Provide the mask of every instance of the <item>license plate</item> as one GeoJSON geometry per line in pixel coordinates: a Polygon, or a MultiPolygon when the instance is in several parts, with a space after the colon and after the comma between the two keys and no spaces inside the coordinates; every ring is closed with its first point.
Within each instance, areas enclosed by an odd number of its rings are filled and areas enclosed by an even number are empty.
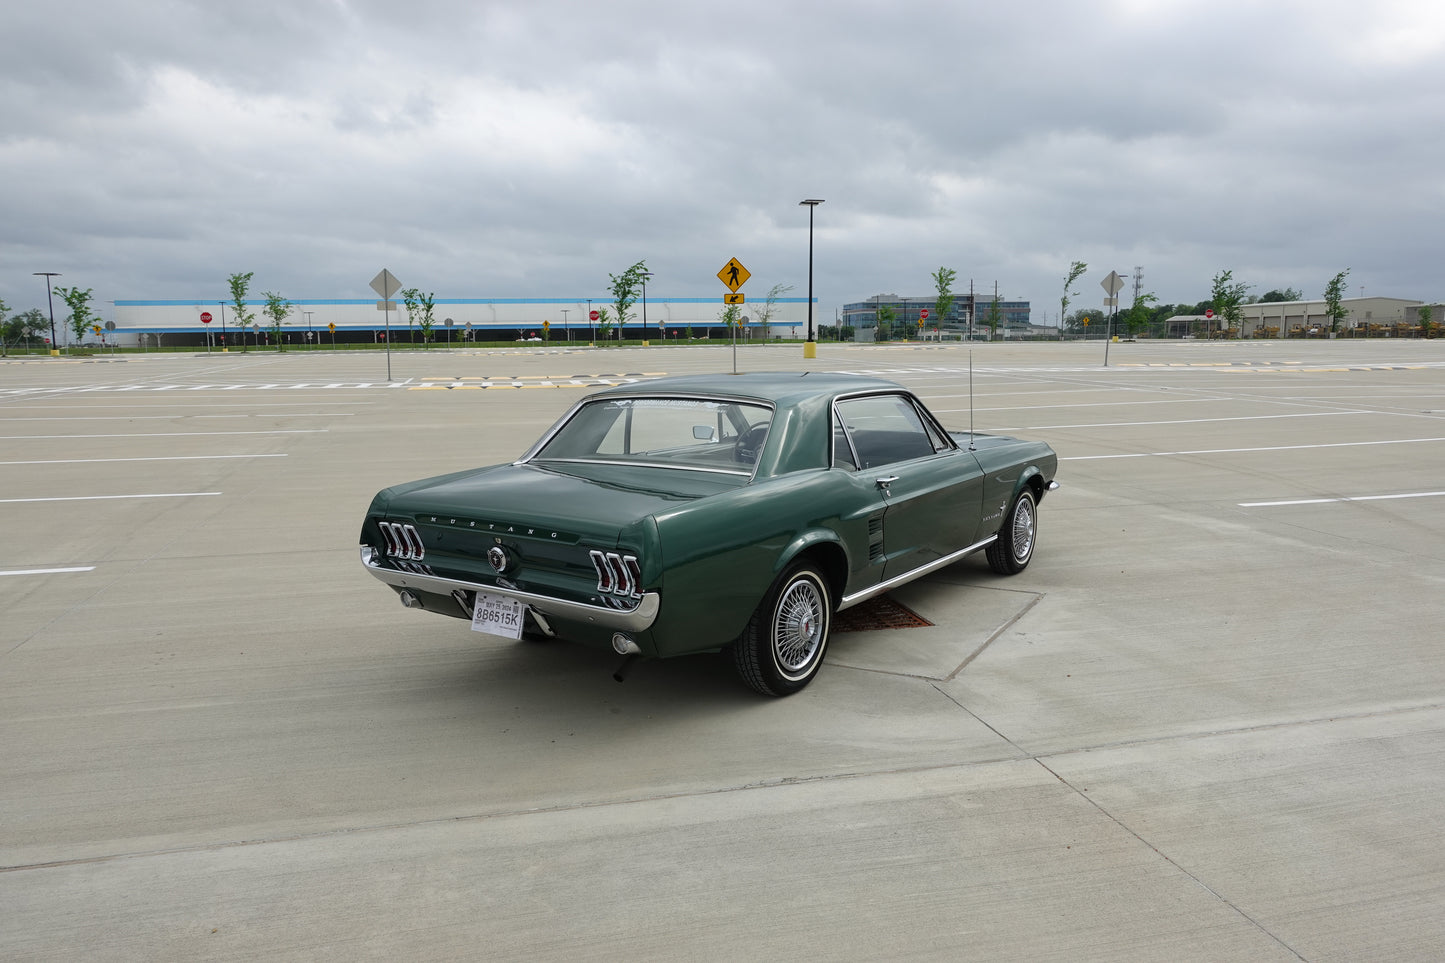
{"type": "Polygon", "coordinates": [[[471,628],[475,631],[517,640],[521,638],[524,616],[528,606],[517,599],[478,592],[475,600],[471,628]]]}

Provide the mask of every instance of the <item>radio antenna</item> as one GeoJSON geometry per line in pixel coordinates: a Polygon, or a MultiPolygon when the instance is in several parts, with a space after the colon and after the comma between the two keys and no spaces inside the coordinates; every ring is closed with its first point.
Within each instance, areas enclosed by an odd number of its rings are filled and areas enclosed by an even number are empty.
{"type": "Polygon", "coordinates": [[[973,355],[971,347],[969,353],[969,385],[970,441],[969,450],[975,452],[976,448],[974,430],[974,411],[973,388],[973,355]]]}

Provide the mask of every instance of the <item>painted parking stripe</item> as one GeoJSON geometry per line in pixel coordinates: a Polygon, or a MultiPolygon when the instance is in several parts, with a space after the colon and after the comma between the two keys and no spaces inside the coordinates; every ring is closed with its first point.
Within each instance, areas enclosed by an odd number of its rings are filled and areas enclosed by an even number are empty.
{"type": "Polygon", "coordinates": [[[137,494],[113,495],[79,496],[56,497],[14,498],[0,499],[0,503],[23,503],[106,500],[164,498],[215,496],[224,494],[220,492],[185,492],[177,493],[137,494]]]}
{"type": "Polygon", "coordinates": [[[197,455],[189,456],[167,456],[115,458],[66,459],[15,461],[0,462],[0,466],[56,464],[82,464],[95,463],[194,460],[241,459],[250,458],[276,458],[289,457],[284,453],[266,453],[260,454],[197,455]]]}
{"type": "Polygon", "coordinates": [[[1426,492],[1323,498],[1237,503],[1239,507],[1272,507],[1337,503],[1408,499],[1445,496],[1445,491],[1426,492]]]}
{"type": "Polygon", "coordinates": [[[17,576],[51,574],[76,573],[93,571],[96,566],[81,566],[75,567],[0,571],[0,577],[7,576],[17,576]]]}
{"type": "Polygon", "coordinates": [[[984,430],[999,432],[1016,432],[1046,430],[1156,426],[1186,424],[1204,424],[1241,421],[1267,420],[1373,414],[1379,413],[1360,410],[1345,410],[1332,412],[1319,412],[1250,416],[1135,422],[1118,422],[1083,424],[995,427],[984,430]]]}
{"type": "Polygon", "coordinates": [[[1328,443],[1300,445],[1176,451],[1170,452],[1149,452],[1059,457],[1061,461],[1103,460],[1152,457],[1165,457],[1193,455],[1222,454],[1353,447],[1404,444],[1445,442],[1445,437],[1383,440],[1341,443],[1328,443]]]}
{"type": "Polygon", "coordinates": [[[253,430],[231,431],[147,433],[85,434],[0,436],[0,440],[45,440],[95,438],[158,437],[222,436],[237,435],[260,435],[306,433],[326,433],[329,429],[282,429],[278,430],[253,430]]]}

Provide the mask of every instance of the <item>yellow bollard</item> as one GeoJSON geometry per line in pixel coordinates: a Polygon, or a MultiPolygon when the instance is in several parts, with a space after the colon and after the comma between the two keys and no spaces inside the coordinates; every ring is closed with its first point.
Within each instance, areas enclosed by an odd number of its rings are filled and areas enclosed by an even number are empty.
{"type": "Polygon", "coordinates": [[[805,359],[816,359],[816,349],[817,343],[814,341],[804,341],[804,353],[803,355],[805,359]]]}

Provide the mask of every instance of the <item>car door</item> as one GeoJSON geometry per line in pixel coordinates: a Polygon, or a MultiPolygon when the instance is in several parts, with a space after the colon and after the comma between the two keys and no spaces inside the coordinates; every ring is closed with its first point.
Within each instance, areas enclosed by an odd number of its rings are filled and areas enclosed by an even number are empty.
{"type": "Polygon", "coordinates": [[[983,472],[973,454],[958,448],[906,392],[872,394],[837,400],[835,407],[860,483],[875,485],[883,501],[883,580],[894,578],[974,543],[982,504],[983,472]]]}

